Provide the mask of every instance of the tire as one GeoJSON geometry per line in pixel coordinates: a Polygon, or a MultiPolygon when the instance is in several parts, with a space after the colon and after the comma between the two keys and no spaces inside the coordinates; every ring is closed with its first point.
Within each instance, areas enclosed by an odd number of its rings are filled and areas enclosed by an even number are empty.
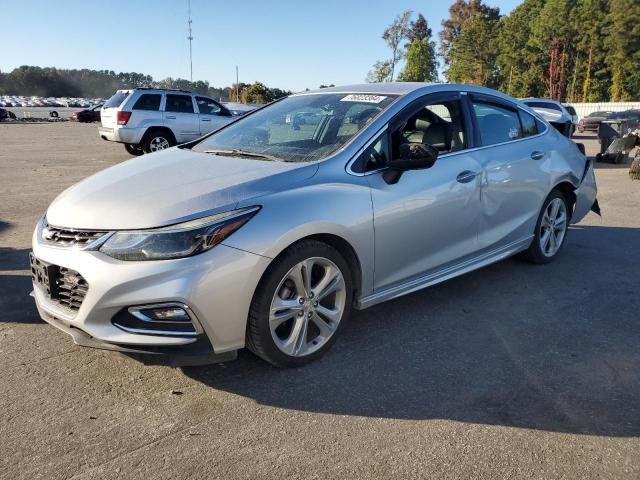
{"type": "Polygon", "coordinates": [[[144,154],[142,147],[136,145],[130,144],[126,144],[125,142],[124,146],[126,151],[131,155],[135,156],[139,156],[144,154]]]}
{"type": "Polygon", "coordinates": [[[304,240],[288,248],[269,266],[254,293],[248,317],[246,345],[255,355],[280,368],[298,367],[313,361],[324,354],[333,344],[349,318],[353,297],[353,278],[348,264],[336,249],[324,243],[313,240],[304,240]],[[301,265],[311,265],[311,292],[299,292],[292,277],[298,271],[301,284],[308,285],[304,280],[305,267],[299,270],[301,265]],[[279,302],[289,302],[289,307],[275,311],[279,302]],[[323,282],[328,282],[324,289],[320,286],[323,282]],[[334,288],[334,293],[323,295],[334,288]],[[326,312],[331,313],[331,317],[324,316],[326,312]],[[305,333],[296,336],[295,331],[305,333]]]}
{"type": "Polygon", "coordinates": [[[172,147],[177,144],[173,135],[173,134],[165,130],[157,129],[153,129],[146,133],[141,143],[142,149],[144,153],[150,153],[172,147]]]}
{"type": "Polygon", "coordinates": [[[534,233],[534,238],[528,249],[522,253],[521,257],[532,263],[539,264],[546,264],[552,261],[558,254],[564,245],[568,231],[569,222],[571,217],[571,211],[566,198],[564,194],[558,190],[553,190],[546,199],[540,212],[536,225],[534,233]],[[550,225],[548,218],[553,218],[554,206],[559,206],[559,212],[552,225],[550,225]],[[559,224],[560,216],[560,212],[564,212],[564,219],[559,224]]]}

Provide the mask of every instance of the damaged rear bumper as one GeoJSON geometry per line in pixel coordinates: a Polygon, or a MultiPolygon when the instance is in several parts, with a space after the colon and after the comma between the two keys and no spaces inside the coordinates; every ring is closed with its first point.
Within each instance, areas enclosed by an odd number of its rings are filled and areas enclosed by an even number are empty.
{"type": "Polygon", "coordinates": [[[589,158],[586,163],[585,170],[580,185],[575,191],[576,201],[572,216],[571,223],[577,223],[583,219],[590,210],[600,215],[600,209],[596,199],[597,195],[597,189],[594,170],[593,163],[589,158]]]}

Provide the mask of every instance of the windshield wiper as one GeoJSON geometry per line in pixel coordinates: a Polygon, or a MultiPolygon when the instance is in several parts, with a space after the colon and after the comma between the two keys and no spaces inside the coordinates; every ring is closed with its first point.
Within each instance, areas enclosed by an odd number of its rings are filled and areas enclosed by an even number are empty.
{"type": "Polygon", "coordinates": [[[272,161],[283,161],[282,159],[266,154],[246,151],[238,149],[213,149],[211,150],[205,150],[201,153],[204,153],[218,155],[233,156],[255,158],[264,159],[272,161]]]}

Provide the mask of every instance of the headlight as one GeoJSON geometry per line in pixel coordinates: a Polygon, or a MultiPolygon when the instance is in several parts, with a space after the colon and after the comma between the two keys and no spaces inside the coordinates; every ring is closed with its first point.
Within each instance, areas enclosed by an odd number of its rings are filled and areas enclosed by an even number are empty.
{"type": "Polygon", "coordinates": [[[113,234],[98,250],[118,260],[135,261],[156,260],[182,258],[194,255],[210,249],[225,239],[247,222],[259,211],[260,207],[251,207],[214,215],[182,223],[156,229],[135,231],[120,231],[113,234]]]}

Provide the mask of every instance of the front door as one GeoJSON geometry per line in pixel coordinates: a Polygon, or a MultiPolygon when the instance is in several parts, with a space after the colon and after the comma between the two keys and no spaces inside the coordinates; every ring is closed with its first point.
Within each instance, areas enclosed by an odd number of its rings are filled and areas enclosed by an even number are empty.
{"type": "Polygon", "coordinates": [[[368,170],[375,172],[368,175],[371,188],[375,230],[375,290],[383,289],[446,267],[475,252],[478,248],[477,234],[478,230],[481,167],[473,155],[467,152],[469,130],[467,123],[470,116],[457,94],[425,96],[424,103],[408,107],[407,118],[392,122],[387,132],[364,153],[370,157],[368,170]],[[405,171],[397,184],[387,184],[383,177],[384,156],[396,156],[401,143],[426,143],[439,149],[439,158],[430,169],[405,171]]]}
{"type": "Polygon", "coordinates": [[[231,119],[227,111],[223,110],[221,106],[216,102],[209,98],[196,96],[195,98],[199,113],[199,123],[200,135],[204,135],[214,130],[216,130],[230,121],[231,119]]]}

